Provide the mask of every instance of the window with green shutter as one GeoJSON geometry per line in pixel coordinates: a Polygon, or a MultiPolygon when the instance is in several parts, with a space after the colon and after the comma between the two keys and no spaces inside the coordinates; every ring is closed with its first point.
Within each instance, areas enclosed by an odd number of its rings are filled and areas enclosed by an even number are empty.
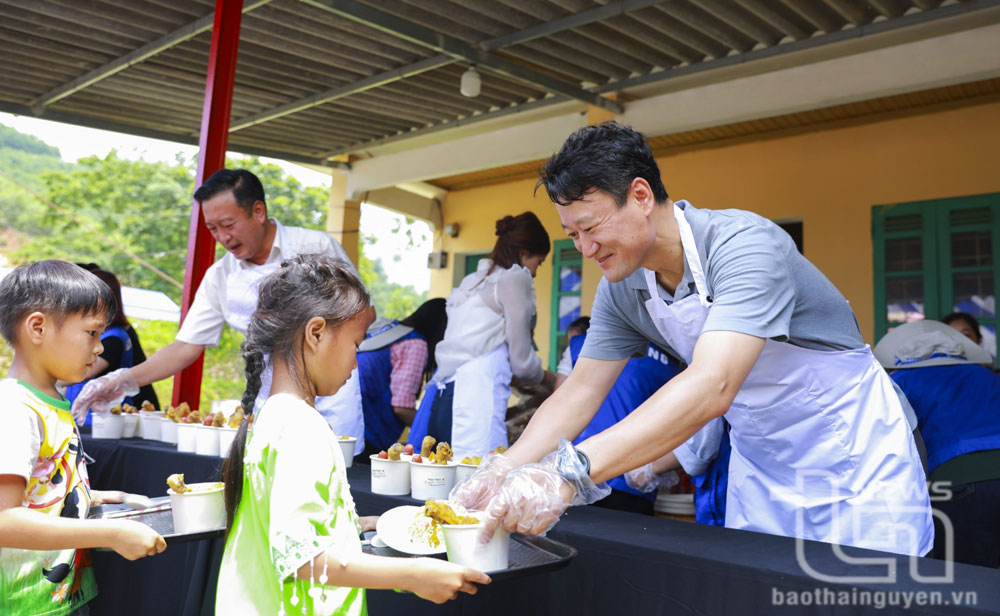
{"type": "Polygon", "coordinates": [[[984,344],[995,357],[998,349],[996,334],[998,322],[995,306],[996,289],[1000,284],[1000,268],[997,264],[997,253],[1000,246],[1000,193],[935,200],[873,207],[873,235],[875,302],[875,341],[896,325],[921,318],[940,319],[952,312],[967,312],[979,321],[984,344]]]}
{"type": "Polygon", "coordinates": [[[553,288],[551,300],[551,318],[549,355],[549,369],[554,371],[562,354],[568,343],[566,331],[570,323],[581,316],[582,256],[576,249],[572,240],[557,240],[553,246],[553,288]]]}

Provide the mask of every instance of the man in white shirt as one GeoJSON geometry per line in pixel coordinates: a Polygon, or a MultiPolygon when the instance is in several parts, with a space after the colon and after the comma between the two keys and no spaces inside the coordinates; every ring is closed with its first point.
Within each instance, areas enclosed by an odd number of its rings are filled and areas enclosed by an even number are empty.
{"type": "MultiPolygon", "coordinates": [[[[101,409],[140,386],[166,378],[181,371],[195,361],[207,347],[217,345],[225,323],[244,334],[257,302],[257,286],[262,278],[277,269],[283,260],[302,254],[327,254],[343,261],[357,274],[342,246],[327,233],[298,227],[285,227],[273,218],[268,218],[264,191],[259,179],[250,171],[222,169],[211,176],[194,194],[203,211],[206,226],[212,235],[229,252],[208,269],[174,341],[134,368],[119,370],[88,383],[74,403],[74,414],[86,413],[88,408],[101,409]]],[[[364,436],[358,380],[356,370],[336,396],[317,399],[317,407],[337,434],[358,437],[358,454],[363,448],[364,436]]],[[[261,391],[260,403],[268,395],[271,375],[268,370],[261,391]]]]}

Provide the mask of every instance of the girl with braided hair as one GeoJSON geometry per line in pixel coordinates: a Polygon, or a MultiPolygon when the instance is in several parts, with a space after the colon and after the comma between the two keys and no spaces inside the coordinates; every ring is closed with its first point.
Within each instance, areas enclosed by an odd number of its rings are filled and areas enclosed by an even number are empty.
{"type": "Polygon", "coordinates": [[[243,353],[246,364],[247,388],[243,397],[244,409],[252,409],[261,385],[261,375],[268,360],[274,365],[271,391],[251,427],[243,421],[223,469],[226,497],[228,536],[219,576],[216,604],[217,614],[366,614],[364,588],[401,588],[441,604],[461,591],[475,594],[477,584],[491,581],[485,574],[437,559],[392,559],[362,553],[359,532],[374,527],[374,518],[358,519],[347,481],[345,460],[335,437],[314,405],[316,397],[332,395],[345,383],[356,363],[355,352],[375,314],[362,283],[340,262],[321,255],[304,255],[282,262],[280,269],[262,279],[257,307],[249,323],[243,353]]]}

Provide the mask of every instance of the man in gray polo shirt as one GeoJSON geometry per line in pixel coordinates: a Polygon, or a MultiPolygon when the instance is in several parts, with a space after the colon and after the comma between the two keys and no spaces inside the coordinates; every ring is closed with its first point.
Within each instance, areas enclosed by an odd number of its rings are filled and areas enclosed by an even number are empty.
{"type": "Polygon", "coordinates": [[[731,426],[732,443],[726,521],[729,527],[916,555],[928,553],[934,538],[924,473],[904,413],[890,380],[865,346],[847,301],[824,275],[797,252],[791,239],[776,225],[752,213],[738,210],[704,210],[668,197],[649,147],[638,132],[612,122],[577,130],[546,164],[540,181],[557,207],[564,228],[585,257],[594,259],[604,271],[592,312],[590,333],[578,363],[565,384],[542,405],[520,439],[505,455],[490,460],[452,495],[468,506],[486,507],[494,523],[519,532],[540,533],[552,526],[568,505],[592,502],[605,493],[599,483],[675,450],[711,420],[724,415],[731,426]],[[630,356],[641,354],[649,341],[668,349],[688,367],[621,422],[575,447],[568,443],[587,425],[630,356]]]}

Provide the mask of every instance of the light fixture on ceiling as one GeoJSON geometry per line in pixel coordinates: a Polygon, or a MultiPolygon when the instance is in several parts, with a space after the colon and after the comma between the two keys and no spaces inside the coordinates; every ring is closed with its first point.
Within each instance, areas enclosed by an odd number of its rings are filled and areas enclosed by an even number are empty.
{"type": "Polygon", "coordinates": [[[460,91],[463,96],[472,98],[479,96],[481,89],[481,78],[474,65],[471,65],[462,75],[460,85],[460,91]]]}

